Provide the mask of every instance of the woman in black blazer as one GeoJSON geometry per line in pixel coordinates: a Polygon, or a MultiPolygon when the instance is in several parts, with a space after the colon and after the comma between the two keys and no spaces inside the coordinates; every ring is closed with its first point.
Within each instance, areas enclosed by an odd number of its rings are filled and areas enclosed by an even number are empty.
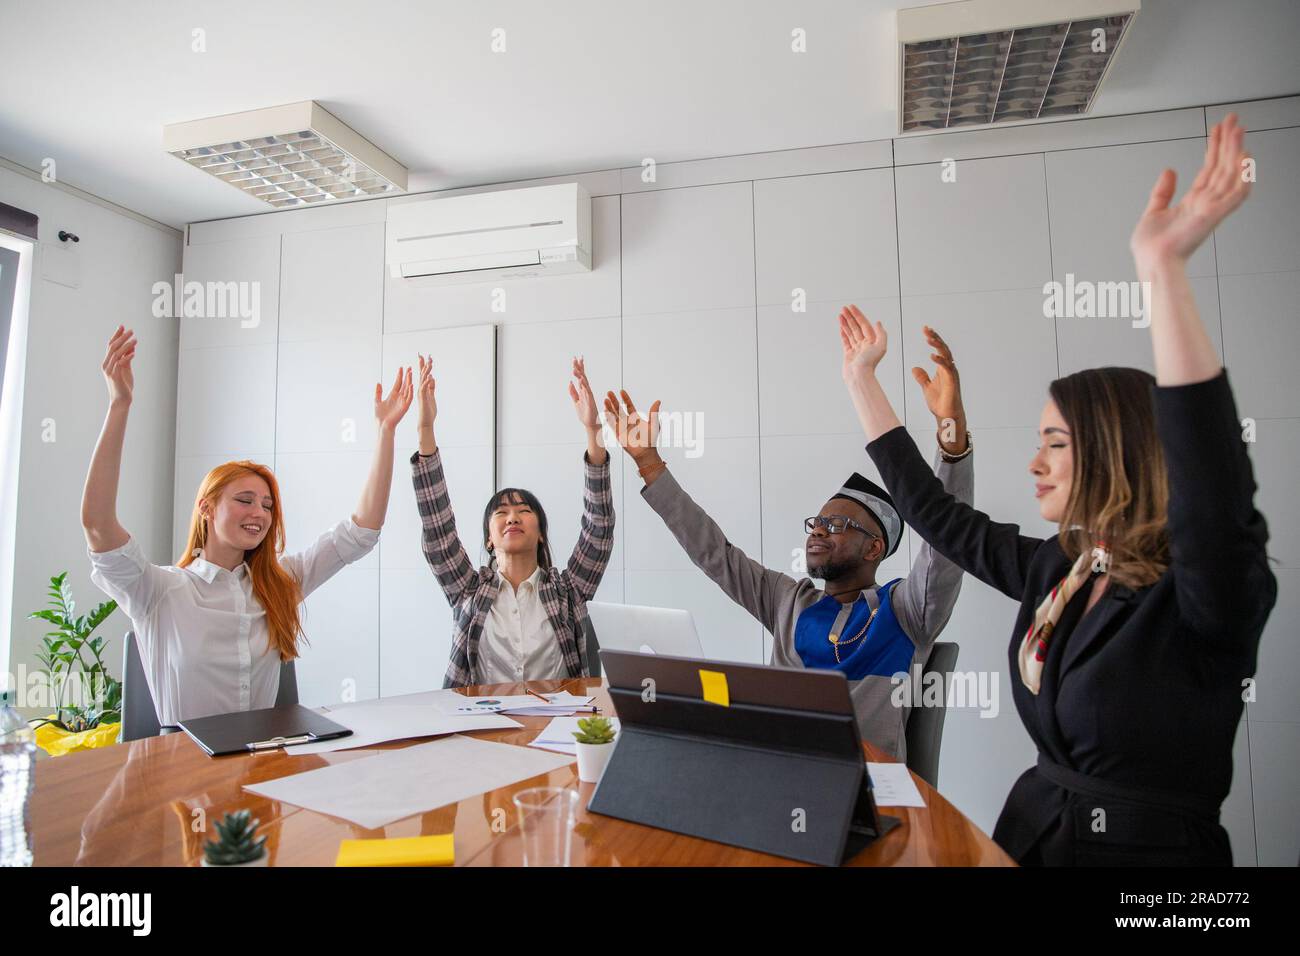
{"type": "MultiPolygon", "coordinates": [[[[1218,811],[1231,786],[1233,741],[1264,624],[1276,598],[1276,582],[1266,563],[1266,523],[1252,503],[1255,486],[1228,380],[1196,311],[1186,273],[1186,260],[1216,226],[1245,199],[1243,132],[1231,115],[1211,132],[1204,166],[1183,201],[1172,207],[1175,173],[1162,172],[1130,241],[1140,279],[1150,283],[1149,312],[1156,376],[1132,369],[1090,369],[1053,382],[1039,428],[1043,445],[1030,464],[1042,514],[1062,530],[1049,540],[1030,538],[945,494],[891,408],[873,371],[886,349],[886,333],[851,306],[840,315],[845,379],[870,443],[867,448],[905,521],[934,548],[977,577],[1021,603],[1009,655],[1016,707],[1038,750],[1038,762],[1014,784],[993,833],[996,841],[1021,863],[1059,865],[1231,865],[1231,850],[1218,811]]],[[[926,392],[955,389],[957,373],[946,344],[927,328],[937,368],[933,382],[921,368],[912,372],[926,392]]]]}

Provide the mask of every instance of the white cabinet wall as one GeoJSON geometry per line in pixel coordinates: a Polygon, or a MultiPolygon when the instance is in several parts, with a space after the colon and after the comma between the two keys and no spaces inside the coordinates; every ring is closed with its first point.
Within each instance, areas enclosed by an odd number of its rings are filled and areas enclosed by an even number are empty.
{"type": "MultiPolygon", "coordinates": [[[[254,278],[263,284],[263,316],[257,329],[182,323],[176,475],[178,527],[205,468],[228,457],[275,457],[297,544],[353,507],[374,437],[367,404],[376,374],[389,386],[397,364],[431,352],[439,380],[439,438],[463,542],[481,561],[481,506],[497,486],[530,487],[547,507],[556,562],[567,560],[580,521],[583,436],[566,395],[570,356],[584,354],[596,393],[626,387],[644,412],[656,398],[684,429],[664,454],[678,479],[741,549],[773,569],[794,570],[805,537],[800,526],[853,469],[878,479],[840,378],[836,313],[850,300],[889,330],[891,348],[880,377],[922,451],[933,453],[935,426],[909,369],[930,364],[921,326],[938,328],[957,354],[976,450],[976,506],[1042,537],[1055,531],[1038,516],[1027,470],[1049,381],[1082,368],[1111,364],[1151,368],[1150,333],[1124,320],[1045,317],[1044,285],[1051,281],[1130,281],[1128,234],[1161,167],[1173,167],[1185,188],[1200,161],[1212,108],[923,137],[659,166],[657,183],[645,184],[638,169],[592,174],[594,267],[589,274],[436,288],[390,278],[383,272],[383,204],[408,197],[192,226],[185,277],[254,278]],[[343,443],[340,424],[356,418],[356,440],[343,443]]],[[[1234,383],[1240,413],[1257,424],[1251,452],[1281,595],[1261,645],[1257,693],[1237,736],[1233,788],[1223,812],[1238,864],[1296,863],[1300,832],[1290,796],[1300,781],[1300,509],[1290,491],[1300,459],[1300,385],[1289,364],[1300,342],[1300,97],[1253,108],[1268,128],[1250,135],[1259,170],[1255,196],[1191,261],[1192,289],[1234,383]]],[[[351,676],[361,697],[440,686],[450,639],[450,614],[422,558],[407,461],[414,442],[414,412],[399,436],[392,504],[380,548],[309,601],[312,643],[301,667],[305,689],[323,701],[351,676]]],[[[1034,760],[1033,748],[1012,706],[1007,651],[1014,602],[968,577],[943,639],[961,644],[960,670],[991,674],[998,691],[996,717],[968,708],[948,712],[940,777],[944,795],[990,830],[1014,779],[1034,760]]],[[[689,608],[710,657],[767,661],[771,638],[694,567],[640,495],[641,481],[618,448],[610,451],[617,524],[615,551],[598,599],[689,608]]],[[[884,579],[905,574],[920,542],[912,534],[881,570],[884,579]]]]}

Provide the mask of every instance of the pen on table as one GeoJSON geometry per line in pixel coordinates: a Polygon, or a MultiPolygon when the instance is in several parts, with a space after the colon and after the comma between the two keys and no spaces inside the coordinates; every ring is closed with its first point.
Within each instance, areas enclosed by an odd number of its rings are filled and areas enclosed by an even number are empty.
{"type": "Polygon", "coordinates": [[[524,689],[526,693],[537,698],[547,704],[553,703],[551,700],[527,688],[524,689]]]}

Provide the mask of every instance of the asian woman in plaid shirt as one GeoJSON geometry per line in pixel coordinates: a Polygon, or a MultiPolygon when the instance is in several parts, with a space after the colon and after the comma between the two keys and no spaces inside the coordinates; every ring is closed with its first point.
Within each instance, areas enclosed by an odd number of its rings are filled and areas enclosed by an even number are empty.
{"type": "Polygon", "coordinates": [[[423,554],[454,611],[455,625],[444,687],[590,676],[585,634],[586,604],[596,593],[612,552],[614,522],[608,454],[601,441],[597,406],[581,359],[574,358],[569,395],[588,440],[584,460],[584,508],[578,541],[564,568],[552,564],[546,515],[538,499],[525,489],[506,488],[493,495],[484,511],[482,533],[489,564],[475,568],[458,535],[434,432],[437,411],[431,358],[421,357],[418,396],[419,449],[411,458],[413,482],[423,527],[423,554]]]}

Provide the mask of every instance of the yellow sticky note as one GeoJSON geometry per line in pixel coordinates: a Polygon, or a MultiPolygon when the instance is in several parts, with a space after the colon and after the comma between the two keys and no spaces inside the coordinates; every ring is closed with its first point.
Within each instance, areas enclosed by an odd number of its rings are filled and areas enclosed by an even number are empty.
{"type": "Polygon", "coordinates": [[[701,681],[703,697],[705,701],[723,706],[729,706],[729,693],[726,675],[722,672],[700,669],[699,673],[701,681]]]}
{"type": "Polygon", "coordinates": [[[342,840],[335,865],[342,867],[395,866],[445,866],[454,864],[454,834],[443,834],[407,838],[342,840]]]}

